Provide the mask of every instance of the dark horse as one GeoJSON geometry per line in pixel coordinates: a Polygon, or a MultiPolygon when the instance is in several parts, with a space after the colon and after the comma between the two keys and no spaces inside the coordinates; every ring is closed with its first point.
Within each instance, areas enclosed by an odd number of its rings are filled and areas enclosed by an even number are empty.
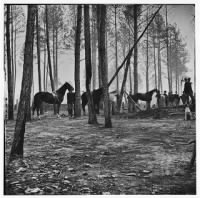
{"type": "Polygon", "coordinates": [[[59,115],[60,104],[61,104],[64,98],[64,97],[66,90],[66,89],[71,90],[73,91],[74,89],[69,83],[65,82],[60,88],[53,93],[45,92],[40,92],[36,93],[34,97],[32,109],[33,115],[34,115],[35,108],[37,111],[37,116],[39,116],[39,112],[42,102],[45,102],[51,104],[57,104],[57,114],[59,115]]]}
{"type": "MultiPolygon", "coordinates": [[[[93,90],[92,95],[94,106],[96,113],[99,114],[99,109],[101,97],[103,94],[103,87],[101,87],[101,88],[93,90]]],[[[85,91],[81,96],[82,102],[82,108],[85,115],[85,107],[87,104],[88,103],[87,94],[85,91]]]]}
{"type": "Polygon", "coordinates": [[[168,100],[170,105],[173,106],[174,103],[176,107],[178,106],[180,101],[180,96],[176,93],[177,94],[173,94],[169,92],[168,96],[168,100]]]}
{"type": "Polygon", "coordinates": [[[153,93],[156,92],[158,93],[158,90],[156,89],[154,89],[150,91],[145,93],[137,93],[133,95],[130,95],[130,96],[137,104],[138,100],[140,100],[145,101],[149,103],[149,108],[150,106],[150,101],[151,103],[153,93]]]}

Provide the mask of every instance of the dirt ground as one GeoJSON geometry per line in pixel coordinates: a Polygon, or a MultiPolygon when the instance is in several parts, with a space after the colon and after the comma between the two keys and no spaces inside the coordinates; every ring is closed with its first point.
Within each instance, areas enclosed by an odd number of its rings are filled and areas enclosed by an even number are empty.
{"type": "Polygon", "coordinates": [[[8,164],[8,159],[13,137],[15,122],[8,121],[6,126],[5,145],[5,173],[4,194],[16,195],[29,194],[75,195],[86,194],[99,194],[108,195],[113,194],[117,195],[122,194],[144,194],[148,195],[157,194],[196,194],[196,165],[191,169],[189,163],[192,155],[193,145],[188,143],[190,140],[195,139],[195,121],[191,121],[191,129],[183,119],[183,116],[172,116],[168,118],[156,119],[151,118],[139,119],[129,119],[125,117],[113,116],[112,119],[113,128],[109,129],[104,129],[104,119],[102,115],[98,116],[98,121],[100,124],[96,126],[87,124],[88,119],[86,115],[78,119],[70,119],[66,116],[59,119],[50,113],[47,115],[43,116],[41,120],[34,120],[26,124],[26,129],[24,145],[24,158],[8,164]]]}

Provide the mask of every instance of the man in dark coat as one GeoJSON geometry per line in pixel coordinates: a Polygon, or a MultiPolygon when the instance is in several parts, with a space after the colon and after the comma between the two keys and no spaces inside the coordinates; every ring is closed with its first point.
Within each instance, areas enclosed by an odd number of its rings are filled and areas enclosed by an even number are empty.
{"type": "Polygon", "coordinates": [[[164,91],[165,103],[166,108],[168,105],[168,96],[166,91],[164,91]]]}
{"type": "Polygon", "coordinates": [[[160,100],[161,96],[160,91],[157,91],[156,98],[157,96],[157,103],[159,109],[160,106],[160,100]]]}
{"type": "Polygon", "coordinates": [[[187,96],[187,104],[189,104],[189,96],[191,99],[193,104],[194,97],[193,99],[193,92],[190,80],[190,78],[187,79],[186,77],[185,79],[184,92],[187,96]]]}
{"type": "Polygon", "coordinates": [[[75,98],[75,93],[74,93],[70,90],[67,94],[67,99],[68,113],[69,117],[73,118],[71,117],[73,117],[73,113],[75,98]]]}
{"type": "Polygon", "coordinates": [[[192,95],[193,96],[192,83],[190,81],[191,78],[188,78],[188,85],[189,95],[192,95]]]}

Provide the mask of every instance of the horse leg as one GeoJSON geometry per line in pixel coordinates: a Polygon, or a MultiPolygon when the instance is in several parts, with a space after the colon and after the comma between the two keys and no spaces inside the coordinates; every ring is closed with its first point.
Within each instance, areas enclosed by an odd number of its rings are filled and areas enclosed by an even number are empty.
{"type": "Polygon", "coordinates": [[[96,110],[98,115],[99,113],[99,108],[100,104],[98,103],[100,103],[99,101],[96,105],[96,110]]]}
{"type": "Polygon", "coordinates": [[[75,118],[75,103],[73,103],[73,106],[74,116],[75,118]]]}
{"type": "Polygon", "coordinates": [[[40,110],[39,106],[38,108],[37,106],[37,116],[39,120],[41,119],[40,116],[39,112],[40,110]]]}
{"type": "Polygon", "coordinates": [[[148,101],[146,102],[147,108],[145,109],[150,110],[150,102],[148,101]]]}
{"type": "Polygon", "coordinates": [[[72,103],[72,117],[75,117],[75,105],[76,104],[72,103]]]}
{"type": "Polygon", "coordinates": [[[189,97],[187,93],[186,100],[186,104],[189,104],[189,97]]]}
{"type": "Polygon", "coordinates": [[[32,105],[32,114],[34,117],[34,113],[36,108],[37,107],[35,103],[36,103],[36,98],[34,97],[32,105]]]}
{"type": "Polygon", "coordinates": [[[100,101],[96,101],[96,103],[94,100],[94,109],[96,114],[99,114],[99,105],[100,101]]]}
{"type": "Polygon", "coordinates": [[[32,114],[34,117],[35,106],[32,106],[32,114]]]}
{"type": "Polygon", "coordinates": [[[97,104],[93,103],[94,107],[94,110],[97,115],[97,110],[96,105],[97,104]]]}
{"type": "Polygon", "coordinates": [[[98,113],[97,104],[94,103],[94,110],[97,115],[98,113]]]}
{"type": "Polygon", "coordinates": [[[71,118],[72,116],[73,108],[73,104],[69,103],[67,104],[68,106],[68,117],[71,118]]]}
{"type": "Polygon", "coordinates": [[[40,119],[40,112],[39,114],[40,108],[40,101],[35,99],[34,100],[32,109],[33,113],[34,116],[34,114],[35,108],[37,112],[37,116],[40,121],[41,117],[40,119]]]}
{"type": "Polygon", "coordinates": [[[85,115],[85,104],[83,102],[82,105],[83,115],[85,115]]]}
{"type": "Polygon", "coordinates": [[[57,117],[60,118],[61,118],[60,114],[59,113],[60,106],[61,104],[60,103],[56,105],[57,107],[56,111],[57,109],[57,117]]]}

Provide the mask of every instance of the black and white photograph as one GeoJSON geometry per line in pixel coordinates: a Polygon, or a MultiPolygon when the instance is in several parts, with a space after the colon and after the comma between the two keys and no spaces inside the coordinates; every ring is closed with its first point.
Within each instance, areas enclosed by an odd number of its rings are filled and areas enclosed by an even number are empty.
{"type": "Polygon", "coordinates": [[[165,4],[165,2],[144,4],[132,1],[127,2],[103,4],[99,2],[74,3],[72,1],[49,3],[41,1],[41,4],[23,3],[18,2],[12,3],[2,3],[2,50],[2,100],[3,178],[3,195],[79,195],[197,195],[197,190],[196,131],[196,76],[196,53],[198,57],[196,46],[196,29],[195,24],[196,4],[165,4]]]}

